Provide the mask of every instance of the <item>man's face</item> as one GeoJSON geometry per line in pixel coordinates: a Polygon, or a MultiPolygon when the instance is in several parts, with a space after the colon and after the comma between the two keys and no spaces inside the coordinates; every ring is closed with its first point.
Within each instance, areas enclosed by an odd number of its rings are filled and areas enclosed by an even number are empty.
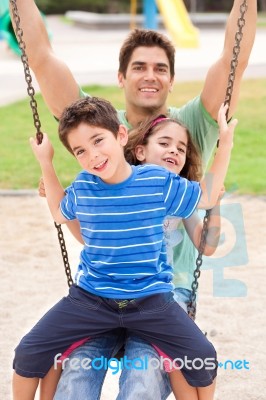
{"type": "Polygon", "coordinates": [[[173,83],[173,79],[170,75],[170,67],[168,59],[164,50],[159,47],[146,47],[142,46],[135,49],[129,62],[125,78],[120,72],[118,76],[120,86],[124,88],[127,108],[137,111],[143,112],[150,111],[155,112],[155,111],[165,107],[168,94],[172,87],[173,83]]]}

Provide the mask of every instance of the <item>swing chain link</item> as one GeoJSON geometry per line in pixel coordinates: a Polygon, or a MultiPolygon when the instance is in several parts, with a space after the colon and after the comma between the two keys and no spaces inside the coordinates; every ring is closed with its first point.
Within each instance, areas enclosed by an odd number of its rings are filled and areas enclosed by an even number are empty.
{"type": "Polygon", "coordinates": [[[37,103],[35,99],[35,90],[32,85],[32,79],[28,62],[28,58],[26,54],[26,45],[23,39],[23,31],[20,26],[20,19],[16,2],[16,0],[9,0],[12,5],[12,13],[16,28],[16,35],[17,39],[21,52],[21,58],[24,70],[25,80],[27,84],[27,91],[30,98],[30,104],[32,111],[33,119],[36,130],[36,136],[38,144],[42,143],[43,135],[41,129],[41,124],[37,108],[37,103]]]}
{"type": "MultiPolygon", "coordinates": [[[[243,36],[243,29],[245,25],[245,15],[248,8],[247,4],[247,0],[244,0],[240,7],[240,16],[237,22],[238,29],[235,35],[235,44],[233,48],[233,54],[230,65],[230,71],[228,79],[228,85],[226,90],[226,94],[224,103],[229,105],[228,109],[226,113],[227,120],[232,96],[235,77],[236,70],[238,63],[238,58],[240,51],[240,46],[243,36]]],[[[199,284],[198,281],[201,272],[200,270],[202,263],[202,258],[204,250],[206,244],[206,240],[208,231],[208,227],[210,215],[210,210],[206,210],[206,213],[203,222],[203,227],[199,249],[198,254],[196,261],[196,268],[193,273],[194,279],[191,285],[191,294],[190,301],[187,307],[188,311],[188,314],[194,321],[196,317],[196,296],[199,284]]],[[[217,141],[217,148],[219,144],[219,140],[217,141]]]]}
{"type": "MultiPolygon", "coordinates": [[[[36,130],[36,138],[38,144],[42,143],[43,138],[43,134],[41,131],[41,124],[39,116],[37,107],[37,103],[35,99],[35,90],[32,84],[32,79],[29,66],[28,59],[26,52],[26,45],[23,39],[23,31],[20,25],[20,19],[16,2],[16,0],[10,0],[12,10],[12,14],[13,18],[16,28],[16,35],[21,52],[21,58],[24,69],[25,80],[27,84],[27,91],[30,98],[30,104],[32,111],[34,123],[36,130]]],[[[60,224],[54,223],[55,227],[56,227],[62,256],[66,274],[67,278],[68,286],[71,286],[73,283],[70,266],[68,259],[68,254],[66,248],[63,232],[60,224]]]]}
{"type": "Polygon", "coordinates": [[[57,224],[55,221],[54,224],[57,230],[59,243],[60,243],[60,247],[63,260],[65,269],[65,272],[67,279],[68,284],[69,288],[72,284],[73,286],[73,280],[71,274],[71,270],[68,258],[68,254],[65,243],[63,232],[60,224],[57,224]]]}
{"type": "Polygon", "coordinates": [[[238,58],[240,51],[240,44],[242,40],[243,36],[243,29],[245,25],[245,15],[248,8],[247,1],[248,0],[244,0],[242,4],[240,6],[240,16],[237,23],[238,29],[235,35],[235,44],[233,48],[233,53],[230,65],[230,72],[228,78],[228,82],[225,99],[224,103],[229,105],[226,115],[227,119],[228,119],[229,108],[230,106],[232,96],[235,77],[235,74],[238,63],[238,58]]]}
{"type": "Polygon", "coordinates": [[[200,276],[201,272],[200,268],[201,268],[203,260],[202,259],[206,243],[208,231],[208,227],[210,218],[210,210],[206,210],[206,212],[203,221],[203,227],[200,242],[197,259],[196,260],[196,267],[193,274],[194,278],[194,280],[191,285],[191,294],[190,301],[187,307],[188,313],[189,316],[194,320],[195,320],[196,314],[196,297],[197,291],[199,284],[198,280],[200,276]]]}

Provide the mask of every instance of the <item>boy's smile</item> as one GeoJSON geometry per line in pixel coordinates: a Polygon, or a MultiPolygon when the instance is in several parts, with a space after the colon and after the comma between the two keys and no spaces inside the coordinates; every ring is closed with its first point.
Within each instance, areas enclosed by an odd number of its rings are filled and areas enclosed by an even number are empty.
{"type": "Polygon", "coordinates": [[[91,126],[85,123],[80,123],[77,128],[71,130],[68,135],[68,143],[72,150],[74,155],[82,168],[92,174],[100,177],[104,182],[112,184],[120,183],[128,178],[131,173],[131,168],[124,158],[124,146],[127,141],[127,133],[126,128],[120,125],[119,130],[116,137],[110,130],[99,127],[91,126]]]}

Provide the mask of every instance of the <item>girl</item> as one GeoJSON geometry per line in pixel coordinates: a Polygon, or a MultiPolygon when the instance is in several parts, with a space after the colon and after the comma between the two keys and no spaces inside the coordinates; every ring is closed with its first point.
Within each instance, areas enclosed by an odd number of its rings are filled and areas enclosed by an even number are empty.
{"type": "MultiPolygon", "coordinates": [[[[178,120],[170,118],[164,115],[159,115],[148,119],[137,127],[129,132],[129,138],[125,150],[125,155],[128,162],[135,165],[146,163],[159,165],[189,180],[196,181],[200,181],[202,174],[202,163],[199,151],[196,147],[186,126],[178,120]]],[[[166,220],[164,225],[167,250],[168,261],[174,268],[174,275],[187,275],[189,270],[191,278],[195,267],[195,260],[190,261],[191,265],[180,266],[175,264],[174,259],[174,249],[182,240],[181,220],[176,218],[166,220]]],[[[219,242],[220,228],[220,200],[224,192],[224,188],[221,188],[221,194],[215,207],[210,210],[210,216],[204,251],[204,255],[211,256],[215,251],[219,242]]],[[[187,232],[195,247],[199,250],[200,243],[203,225],[196,210],[191,217],[182,221],[187,232]]],[[[178,287],[175,288],[175,299],[187,312],[187,307],[191,300],[191,291],[186,283],[182,287],[182,276],[178,283],[178,287]]],[[[191,281],[188,286],[191,287],[191,281]]]]}

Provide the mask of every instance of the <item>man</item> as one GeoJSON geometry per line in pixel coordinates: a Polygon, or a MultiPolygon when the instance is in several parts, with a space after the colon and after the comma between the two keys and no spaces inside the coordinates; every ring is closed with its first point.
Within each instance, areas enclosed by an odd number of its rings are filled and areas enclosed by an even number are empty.
{"type": "MultiPolygon", "coordinates": [[[[139,31],[133,33],[124,43],[121,50],[118,77],[119,85],[125,92],[125,111],[117,111],[121,122],[132,128],[152,113],[169,115],[180,118],[189,128],[202,153],[205,163],[207,162],[215,145],[218,136],[216,120],[219,108],[225,97],[233,49],[242,0],[235,0],[226,27],[224,47],[221,56],[208,71],[202,92],[198,97],[179,109],[172,107],[167,109],[166,102],[168,94],[171,90],[174,82],[174,51],[170,42],[160,35],[139,31]]],[[[54,53],[38,10],[33,0],[17,0],[18,7],[30,66],[36,76],[43,96],[52,114],[59,118],[64,108],[83,94],[68,67],[54,53]]],[[[125,369],[121,374],[119,400],[134,400],[141,394],[145,400],[166,399],[170,391],[166,374],[158,369],[149,368],[145,371],[125,369]]],[[[66,368],[60,381],[55,399],[98,399],[105,371],[88,370],[79,372],[66,368]],[[96,377],[97,381],[91,381],[96,377]]],[[[234,88],[229,113],[229,119],[235,111],[238,102],[241,80],[249,59],[254,41],[256,29],[257,0],[247,0],[248,9],[245,17],[246,21],[234,84],[234,88]]],[[[183,240],[174,254],[175,275],[174,279],[175,285],[186,290],[190,288],[195,260],[195,249],[183,232],[183,240]]],[[[97,346],[93,346],[96,341],[88,342],[87,347],[77,349],[73,357],[83,356],[88,358],[101,357],[109,358],[117,342],[117,333],[101,339],[97,337],[97,346]]],[[[126,353],[129,360],[148,354],[150,358],[159,358],[155,351],[141,340],[130,336],[126,343],[126,353]]]]}

